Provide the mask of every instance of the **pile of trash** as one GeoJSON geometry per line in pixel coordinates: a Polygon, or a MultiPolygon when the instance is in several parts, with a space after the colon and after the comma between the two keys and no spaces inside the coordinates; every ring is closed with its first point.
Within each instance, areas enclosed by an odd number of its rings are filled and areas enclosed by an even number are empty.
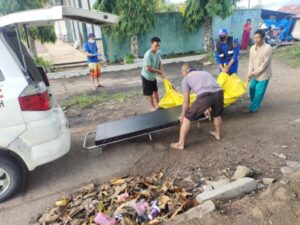
{"type": "Polygon", "coordinates": [[[124,225],[138,225],[142,224],[153,225],[159,224],[168,219],[172,219],[177,215],[186,211],[199,204],[195,199],[196,195],[203,191],[200,186],[194,183],[192,188],[187,188],[178,184],[175,180],[165,178],[163,173],[159,172],[147,177],[138,176],[132,177],[128,177],[111,180],[109,184],[105,184],[98,186],[91,184],[72,193],[56,202],[55,207],[46,213],[39,216],[37,221],[32,224],[50,225],[48,224],[63,225],[115,225],[119,224],[124,225]]]}

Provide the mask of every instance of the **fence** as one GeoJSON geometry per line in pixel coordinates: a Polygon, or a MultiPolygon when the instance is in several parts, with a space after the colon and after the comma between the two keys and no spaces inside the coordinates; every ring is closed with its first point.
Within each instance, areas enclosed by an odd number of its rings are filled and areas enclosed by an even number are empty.
{"type": "MultiPolygon", "coordinates": [[[[192,52],[199,52],[203,50],[203,37],[204,33],[202,25],[196,32],[187,32],[184,27],[183,18],[181,14],[177,12],[172,13],[160,13],[156,14],[155,22],[153,30],[147,33],[138,34],[139,57],[143,57],[144,53],[149,49],[151,37],[158,36],[162,39],[161,50],[162,55],[181,54],[192,52]]],[[[219,17],[213,18],[213,36],[217,38],[217,33],[220,28],[225,27],[229,29],[231,35],[237,38],[241,39],[243,30],[242,27],[248,18],[252,19],[253,28],[252,32],[257,29],[261,20],[261,9],[251,9],[249,10],[235,10],[233,15],[223,20],[219,17]]],[[[126,54],[130,54],[130,38],[127,38],[119,42],[110,37],[104,35],[103,42],[105,54],[110,61],[111,62],[122,60],[126,54]]]]}

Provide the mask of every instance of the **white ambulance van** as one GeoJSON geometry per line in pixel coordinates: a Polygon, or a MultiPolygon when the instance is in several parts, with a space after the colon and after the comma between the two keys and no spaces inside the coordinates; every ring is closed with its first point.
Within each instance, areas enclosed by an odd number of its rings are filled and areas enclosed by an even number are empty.
{"type": "Polygon", "coordinates": [[[70,148],[70,134],[68,122],[61,108],[57,103],[44,70],[36,65],[23,44],[20,37],[20,27],[37,26],[42,26],[51,25],[56,21],[67,19],[76,20],[92,24],[101,25],[109,25],[119,23],[119,17],[108,13],[96,12],[75,8],[60,6],[56,6],[51,8],[32,10],[15,13],[0,17],[0,126],[0,202],[4,201],[22,189],[26,184],[26,180],[29,172],[39,166],[59,158],[66,154],[70,148]]]}

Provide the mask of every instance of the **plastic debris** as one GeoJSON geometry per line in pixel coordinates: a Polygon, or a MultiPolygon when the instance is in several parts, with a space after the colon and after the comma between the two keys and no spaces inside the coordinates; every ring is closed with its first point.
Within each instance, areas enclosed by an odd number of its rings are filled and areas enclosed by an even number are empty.
{"type": "Polygon", "coordinates": [[[117,197],[118,201],[122,202],[126,201],[126,200],[129,196],[129,194],[128,193],[124,193],[122,194],[117,197]]]}
{"type": "Polygon", "coordinates": [[[94,219],[94,222],[99,225],[115,225],[117,224],[115,218],[112,218],[102,213],[98,213],[94,219]]]}
{"type": "Polygon", "coordinates": [[[149,204],[147,202],[143,201],[138,203],[137,203],[135,208],[137,213],[139,216],[143,216],[147,211],[149,208],[149,204]]]}
{"type": "MultiPolygon", "coordinates": [[[[194,190],[194,183],[185,183],[181,181],[184,179],[165,177],[163,172],[158,172],[146,177],[142,176],[130,177],[125,177],[111,180],[110,183],[99,185],[90,184],[71,193],[66,197],[59,199],[55,204],[54,208],[40,216],[36,221],[41,225],[45,224],[66,225],[72,225],[74,221],[80,221],[80,225],[153,225],[160,224],[166,220],[173,218],[177,215],[186,211],[193,207],[193,200],[196,196],[194,190]]],[[[199,193],[201,184],[197,184],[199,193]]]]}
{"type": "Polygon", "coordinates": [[[151,220],[152,220],[159,215],[160,211],[160,209],[157,205],[157,201],[153,201],[151,204],[151,211],[149,215],[148,214],[148,219],[151,220]]]}

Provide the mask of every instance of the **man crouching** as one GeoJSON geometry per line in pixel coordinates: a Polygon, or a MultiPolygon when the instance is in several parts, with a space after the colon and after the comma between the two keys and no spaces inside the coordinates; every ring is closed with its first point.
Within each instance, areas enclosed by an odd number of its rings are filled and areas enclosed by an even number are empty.
{"type": "Polygon", "coordinates": [[[170,145],[173,149],[184,150],[186,137],[191,125],[191,121],[195,120],[205,113],[206,114],[211,108],[211,114],[214,120],[215,130],[210,132],[217,140],[221,140],[221,128],[222,120],[221,115],[224,109],[223,105],[224,100],[223,91],[211,74],[207,72],[193,69],[189,64],[184,64],[181,71],[183,76],[182,85],[182,89],[184,96],[184,102],[182,108],[182,112],[180,118],[181,127],[180,132],[179,141],[170,145]],[[194,92],[197,96],[197,98],[194,103],[190,106],[190,92],[194,92]]]}

